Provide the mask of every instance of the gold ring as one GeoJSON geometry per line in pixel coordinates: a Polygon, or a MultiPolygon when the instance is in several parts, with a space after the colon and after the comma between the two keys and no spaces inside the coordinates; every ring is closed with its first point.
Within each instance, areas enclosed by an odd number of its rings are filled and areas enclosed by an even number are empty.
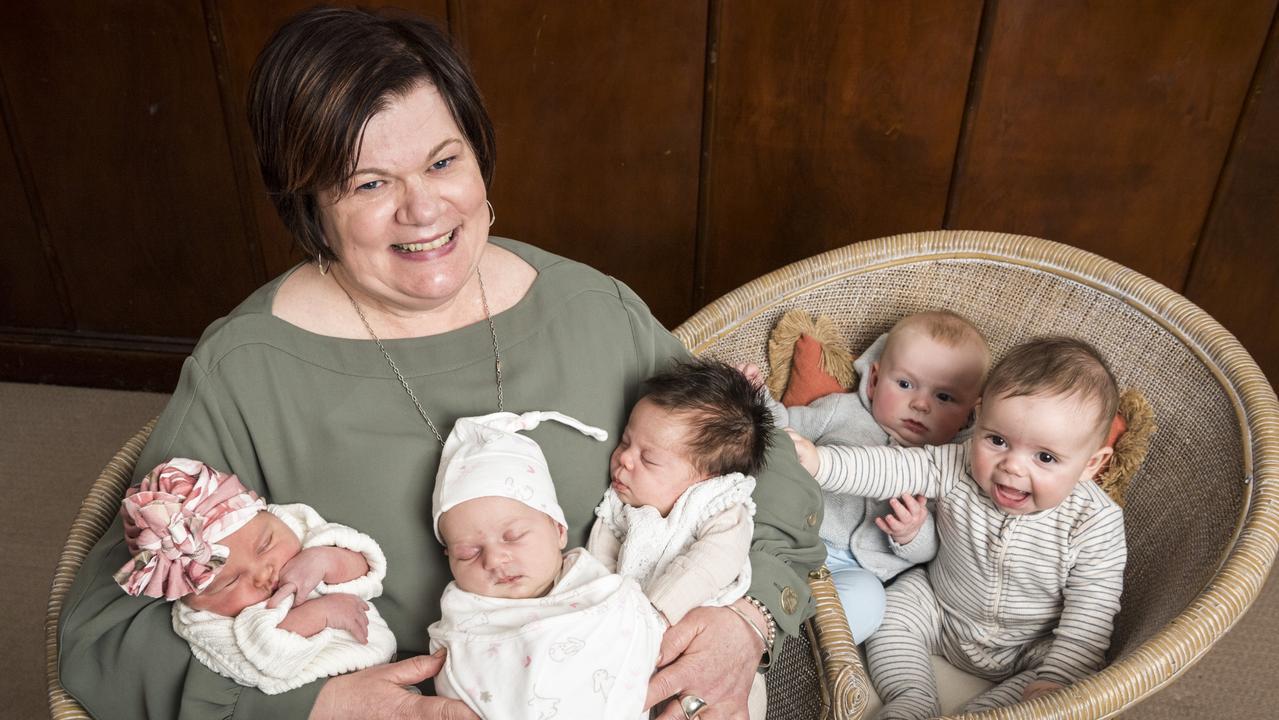
{"type": "Polygon", "coordinates": [[[680,706],[685,716],[688,720],[692,720],[704,709],[709,705],[706,701],[695,695],[687,694],[680,696],[680,706]]]}

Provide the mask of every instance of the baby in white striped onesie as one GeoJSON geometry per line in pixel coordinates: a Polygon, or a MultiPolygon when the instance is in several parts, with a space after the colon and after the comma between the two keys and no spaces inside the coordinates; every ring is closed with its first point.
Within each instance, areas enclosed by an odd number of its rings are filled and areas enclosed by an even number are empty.
{"type": "Polygon", "coordinates": [[[867,641],[869,672],[884,706],[879,718],[925,718],[940,714],[936,682],[928,657],[938,653],[961,670],[1001,683],[968,703],[965,713],[1006,705],[1060,688],[1102,668],[1119,605],[1126,554],[1122,511],[1091,479],[1111,453],[1104,440],[1118,406],[1118,386],[1101,356],[1087,343],[1068,337],[1040,337],[1013,348],[989,374],[978,408],[974,430],[968,443],[917,448],[817,446],[792,433],[801,462],[827,491],[886,498],[914,492],[936,499],[940,549],[930,565],[903,573],[888,590],[886,617],[878,632],[867,641]]]}

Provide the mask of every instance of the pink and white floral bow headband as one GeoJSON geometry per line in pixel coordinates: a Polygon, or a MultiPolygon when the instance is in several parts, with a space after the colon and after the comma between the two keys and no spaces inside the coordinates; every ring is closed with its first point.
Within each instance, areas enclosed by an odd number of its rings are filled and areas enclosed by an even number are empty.
{"type": "Polygon", "coordinates": [[[235,475],[217,471],[198,461],[182,458],[174,458],[157,466],[138,484],[127,491],[121,506],[126,542],[133,557],[114,575],[114,579],[129,594],[176,600],[188,594],[203,591],[227,558],[229,550],[217,542],[239,529],[265,508],[265,502],[242,484],[235,475]]]}

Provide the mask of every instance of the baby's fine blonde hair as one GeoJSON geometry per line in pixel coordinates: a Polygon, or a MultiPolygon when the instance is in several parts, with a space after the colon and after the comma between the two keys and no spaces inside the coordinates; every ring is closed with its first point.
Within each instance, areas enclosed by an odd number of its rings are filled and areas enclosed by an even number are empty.
{"type": "Polygon", "coordinates": [[[900,319],[889,332],[884,349],[884,355],[888,354],[895,341],[908,331],[918,332],[948,347],[958,348],[968,343],[981,352],[981,361],[984,379],[990,364],[990,351],[984,335],[971,321],[959,314],[948,310],[932,310],[913,314],[900,319]]]}
{"type": "Polygon", "coordinates": [[[992,398],[1043,395],[1058,397],[1075,397],[1096,407],[1097,434],[1104,440],[1119,406],[1119,393],[1117,382],[1103,357],[1093,346],[1083,340],[1066,336],[1040,336],[1018,345],[1010,350],[991,371],[982,392],[983,403],[988,403],[992,398]]]}

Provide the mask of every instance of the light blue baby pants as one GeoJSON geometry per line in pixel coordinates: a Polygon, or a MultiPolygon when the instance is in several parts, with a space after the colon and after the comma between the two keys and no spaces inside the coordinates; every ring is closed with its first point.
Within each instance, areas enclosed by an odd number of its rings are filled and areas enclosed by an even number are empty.
{"type": "Polygon", "coordinates": [[[885,610],[885,592],[882,582],[871,572],[862,568],[854,558],[848,547],[838,548],[826,543],[827,553],[826,564],[846,615],[849,626],[856,643],[862,643],[878,628],[883,619],[885,610]]]}

